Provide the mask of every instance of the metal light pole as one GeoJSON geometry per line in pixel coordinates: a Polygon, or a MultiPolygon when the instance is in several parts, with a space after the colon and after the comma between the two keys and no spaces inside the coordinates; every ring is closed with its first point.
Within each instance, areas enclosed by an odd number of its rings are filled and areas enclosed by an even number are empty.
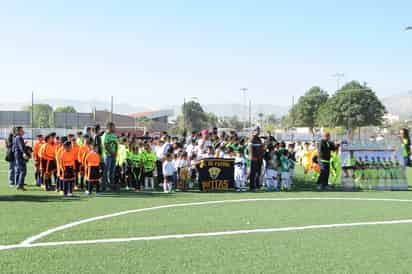
{"type": "Polygon", "coordinates": [[[341,85],[340,87],[340,85],[341,81],[340,83],[341,79],[342,79],[346,76],[345,75],[344,73],[337,73],[331,76],[334,78],[336,78],[337,84],[337,90],[340,90],[341,85]]]}
{"type": "Polygon", "coordinates": [[[32,143],[32,148],[34,145],[34,91],[32,91],[31,106],[31,131],[32,139],[31,137],[32,143]]]}
{"type": "Polygon", "coordinates": [[[246,93],[248,90],[248,88],[241,88],[240,90],[243,96],[243,107],[242,105],[243,111],[242,110],[243,114],[244,129],[246,128],[247,118],[247,113],[246,115],[247,110],[246,101],[246,93]]]}

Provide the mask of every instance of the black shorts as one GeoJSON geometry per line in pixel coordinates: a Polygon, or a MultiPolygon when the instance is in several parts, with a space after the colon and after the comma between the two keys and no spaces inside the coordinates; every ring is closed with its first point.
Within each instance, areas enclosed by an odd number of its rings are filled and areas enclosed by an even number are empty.
{"type": "Polygon", "coordinates": [[[63,180],[66,181],[74,181],[75,179],[75,171],[74,167],[70,167],[72,166],[68,167],[64,167],[63,172],[63,180]]]}
{"type": "Polygon", "coordinates": [[[101,179],[100,167],[89,167],[90,171],[90,174],[89,172],[87,180],[92,181],[97,181],[101,179]]]}
{"type": "Polygon", "coordinates": [[[42,164],[43,172],[47,173],[45,174],[50,174],[55,172],[57,168],[56,161],[54,160],[48,160],[42,159],[42,164]]]}
{"type": "Polygon", "coordinates": [[[166,181],[167,182],[173,182],[174,180],[174,176],[167,176],[165,177],[166,181]]]}
{"type": "Polygon", "coordinates": [[[149,178],[153,177],[153,171],[148,171],[150,172],[144,172],[144,176],[145,178],[149,178]]]}

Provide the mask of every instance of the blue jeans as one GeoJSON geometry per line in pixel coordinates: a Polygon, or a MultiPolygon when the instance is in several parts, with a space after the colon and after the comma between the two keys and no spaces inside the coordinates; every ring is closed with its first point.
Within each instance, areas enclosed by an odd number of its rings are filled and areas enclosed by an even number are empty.
{"type": "Polygon", "coordinates": [[[104,164],[102,182],[102,190],[103,192],[106,191],[106,186],[109,185],[113,185],[115,182],[115,176],[116,162],[116,158],[111,156],[105,156],[104,160],[104,164]]]}
{"type": "Polygon", "coordinates": [[[323,188],[327,186],[328,186],[328,184],[330,173],[330,163],[328,162],[320,162],[320,175],[318,181],[318,185],[319,185],[323,188]]]}
{"type": "Polygon", "coordinates": [[[27,169],[26,162],[23,160],[18,160],[15,162],[16,184],[18,188],[23,188],[27,171],[27,169]]]}
{"type": "Polygon", "coordinates": [[[405,167],[409,167],[410,165],[410,156],[404,156],[403,159],[404,159],[404,163],[405,167]]]}
{"type": "Polygon", "coordinates": [[[16,185],[16,163],[15,161],[11,161],[9,162],[8,175],[9,185],[12,186],[16,185]]]}

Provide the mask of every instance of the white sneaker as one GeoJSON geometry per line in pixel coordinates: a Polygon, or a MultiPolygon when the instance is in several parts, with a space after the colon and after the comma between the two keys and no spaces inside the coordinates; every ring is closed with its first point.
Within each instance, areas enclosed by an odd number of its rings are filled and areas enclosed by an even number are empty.
{"type": "Polygon", "coordinates": [[[72,197],[74,195],[72,193],[68,193],[68,195],[66,196],[72,197]]]}
{"type": "Polygon", "coordinates": [[[129,191],[131,189],[127,186],[126,186],[125,190],[129,191]]]}
{"type": "Polygon", "coordinates": [[[86,197],[87,196],[91,195],[90,194],[90,193],[87,189],[85,192],[86,197]]]}

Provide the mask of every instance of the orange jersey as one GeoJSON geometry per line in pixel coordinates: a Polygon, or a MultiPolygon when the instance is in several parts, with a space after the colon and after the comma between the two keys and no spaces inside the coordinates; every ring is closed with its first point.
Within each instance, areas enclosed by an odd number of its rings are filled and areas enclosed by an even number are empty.
{"type": "Polygon", "coordinates": [[[40,159],[40,155],[39,155],[41,147],[44,143],[43,141],[37,141],[34,143],[33,150],[33,160],[37,161],[38,160],[40,159]]]}
{"type": "Polygon", "coordinates": [[[57,146],[56,144],[44,143],[40,148],[39,152],[40,158],[47,160],[55,160],[56,158],[56,152],[57,146]]]}
{"type": "Polygon", "coordinates": [[[85,158],[86,171],[85,174],[86,180],[90,182],[94,182],[99,181],[100,177],[100,171],[99,173],[101,159],[99,154],[93,151],[90,151],[85,158]]]}
{"type": "Polygon", "coordinates": [[[91,150],[89,145],[83,145],[79,147],[78,156],[77,154],[77,159],[82,166],[85,166],[85,159],[87,155],[88,155],[91,150]]]}
{"type": "Polygon", "coordinates": [[[72,145],[72,149],[71,150],[74,154],[76,156],[76,160],[75,158],[76,162],[78,159],[78,155],[80,147],[77,143],[73,143],[72,145]]]}
{"type": "Polygon", "coordinates": [[[91,152],[87,154],[84,161],[86,166],[89,167],[96,167],[100,166],[101,160],[100,155],[97,153],[93,151],[91,151],[91,152]]]}
{"type": "Polygon", "coordinates": [[[63,145],[59,145],[56,151],[56,156],[57,172],[57,176],[60,177],[61,177],[62,173],[61,160],[61,156],[64,151],[63,145]]]}
{"type": "Polygon", "coordinates": [[[74,168],[75,166],[75,162],[77,158],[73,150],[69,151],[67,151],[63,149],[60,155],[60,166],[64,171],[64,169],[69,167],[74,168]]]}

